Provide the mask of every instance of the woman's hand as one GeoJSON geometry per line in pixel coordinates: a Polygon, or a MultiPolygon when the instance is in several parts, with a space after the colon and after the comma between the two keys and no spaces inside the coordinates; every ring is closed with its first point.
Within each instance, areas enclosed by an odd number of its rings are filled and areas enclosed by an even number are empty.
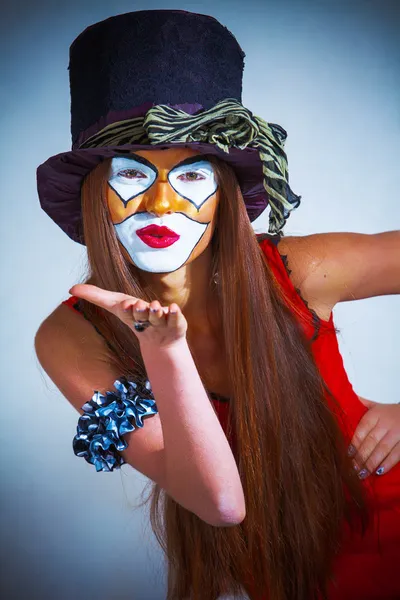
{"type": "Polygon", "coordinates": [[[159,347],[169,347],[185,337],[187,329],[187,322],[182,312],[177,304],[173,303],[168,307],[162,307],[158,301],[149,302],[121,293],[108,291],[90,284],[76,284],[68,291],[73,295],[91,302],[115,315],[136,334],[141,344],[152,345],[159,347]],[[135,321],[148,321],[152,324],[143,331],[136,331],[134,327],[135,321]]]}
{"type": "Polygon", "coordinates": [[[359,478],[364,479],[374,471],[378,475],[386,473],[400,461],[400,404],[391,404],[373,403],[373,405],[365,414],[360,421],[354,434],[349,451],[349,455],[354,457],[354,467],[359,473],[359,478]]]}

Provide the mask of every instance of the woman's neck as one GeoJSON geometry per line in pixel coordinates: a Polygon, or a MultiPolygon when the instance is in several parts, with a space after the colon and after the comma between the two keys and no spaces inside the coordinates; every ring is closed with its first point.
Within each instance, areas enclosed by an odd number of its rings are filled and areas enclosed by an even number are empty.
{"type": "Polygon", "coordinates": [[[175,303],[179,305],[188,323],[188,329],[193,333],[197,331],[204,334],[211,333],[216,324],[212,310],[206,308],[215,304],[215,293],[210,286],[211,270],[211,245],[209,245],[200,256],[174,272],[166,273],[159,273],[141,272],[143,285],[150,287],[163,307],[175,303]]]}

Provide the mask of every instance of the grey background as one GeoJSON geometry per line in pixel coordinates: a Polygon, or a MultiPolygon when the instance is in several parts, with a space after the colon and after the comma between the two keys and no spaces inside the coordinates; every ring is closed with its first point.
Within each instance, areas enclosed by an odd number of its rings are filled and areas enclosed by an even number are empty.
{"type": "MultiPolygon", "coordinates": [[[[164,599],[165,595],[165,563],[152,535],[146,511],[132,509],[147,479],[126,464],[120,472],[98,473],[83,460],[74,456],[71,445],[79,414],[63,397],[41,369],[33,349],[33,337],[41,321],[68,295],[68,288],[82,277],[86,262],[84,248],[72,242],[41,210],[36,195],[35,169],[50,156],[70,148],[69,123],[68,46],[87,25],[115,14],[148,8],[178,8],[213,15],[234,33],[246,53],[243,104],[265,120],[281,124],[288,132],[287,149],[291,187],[303,197],[301,207],[290,217],[285,234],[304,235],[317,232],[344,231],[375,233],[399,228],[399,128],[400,88],[399,3],[387,1],[281,1],[229,0],[167,3],[115,1],[23,2],[19,0],[2,4],[0,40],[1,74],[1,204],[2,334],[1,338],[2,400],[1,455],[2,597],[7,599],[114,600],[164,599]]],[[[342,330],[338,340],[350,378],[357,393],[379,402],[398,402],[399,297],[388,296],[337,305],[334,312],[336,325],[342,330]]],[[[256,225],[258,231],[265,229],[265,214],[256,225]]]]}

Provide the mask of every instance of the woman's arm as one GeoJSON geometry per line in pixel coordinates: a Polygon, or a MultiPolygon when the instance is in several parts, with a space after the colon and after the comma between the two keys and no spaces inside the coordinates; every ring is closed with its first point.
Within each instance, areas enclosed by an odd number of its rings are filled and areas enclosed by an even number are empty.
{"type": "MultiPolygon", "coordinates": [[[[183,344],[173,352],[152,350],[144,353],[145,362],[159,412],[143,421],[144,426],[124,435],[129,447],[120,453],[131,466],[157,483],[180,504],[209,524],[215,526],[230,526],[241,522],[245,515],[243,492],[236,464],[228,442],[201,383],[187,344],[183,344]]],[[[35,339],[35,347],[38,358],[45,371],[69,402],[82,414],[81,406],[88,402],[96,390],[104,394],[113,390],[113,382],[122,375],[111,364],[108,348],[91,324],[65,306],[59,306],[40,326],[35,339]]]]}
{"type": "Polygon", "coordinates": [[[141,344],[142,355],[160,415],[164,437],[166,478],[173,495],[181,500],[196,497],[200,504],[217,506],[225,523],[243,521],[245,514],[245,504],[242,486],[236,463],[224,432],[212,407],[205,391],[186,340],[182,338],[177,345],[167,348],[159,348],[149,345],[141,344]]]}
{"type": "Polygon", "coordinates": [[[305,299],[323,307],[331,309],[339,302],[361,299],[383,295],[400,294],[400,231],[389,231],[376,234],[342,233],[324,233],[300,237],[296,236],[284,238],[279,242],[279,250],[288,256],[289,267],[292,271],[291,277],[305,299]]]}

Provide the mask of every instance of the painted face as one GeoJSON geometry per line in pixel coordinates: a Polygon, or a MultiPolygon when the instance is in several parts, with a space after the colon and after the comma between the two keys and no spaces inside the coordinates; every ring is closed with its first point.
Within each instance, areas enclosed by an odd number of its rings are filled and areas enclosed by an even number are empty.
{"type": "Polygon", "coordinates": [[[175,271],[201,254],[211,239],[215,224],[215,217],[219,196],[213,165],[202,154],[187,148],[173,148],[165,150],[138,151],[128,156],[117,156],[112,159],[107,189],[107,202],[118,239],[134,264],[140,269],[156,273],[162,273],[175,271]]]}

